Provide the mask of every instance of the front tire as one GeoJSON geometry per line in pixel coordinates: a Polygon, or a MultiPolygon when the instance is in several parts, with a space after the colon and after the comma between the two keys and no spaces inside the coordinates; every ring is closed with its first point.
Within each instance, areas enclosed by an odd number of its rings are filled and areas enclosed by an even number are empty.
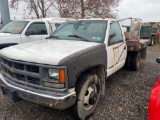
{"type": "Polygon", "coordinates": [[[81,120],[84,120],[92,114],[96,108],[97,105],[100,97],[101,89],[100,80],[97,75],[88,75],[84,77],[83,77],[78,84],[77,89],[76,87],[77,96],[77,100],[74,106],[75,113],[77,118],[81,120]]]}

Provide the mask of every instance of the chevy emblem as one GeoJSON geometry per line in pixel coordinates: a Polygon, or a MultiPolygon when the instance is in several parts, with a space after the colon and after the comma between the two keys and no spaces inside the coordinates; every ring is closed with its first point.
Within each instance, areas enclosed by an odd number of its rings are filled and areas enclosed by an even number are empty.
{"type": "Polygon", "coordinates": [[[12,73],[15,73],[17,71],[13,68],[11,68],[8,70],[12,73]]]}

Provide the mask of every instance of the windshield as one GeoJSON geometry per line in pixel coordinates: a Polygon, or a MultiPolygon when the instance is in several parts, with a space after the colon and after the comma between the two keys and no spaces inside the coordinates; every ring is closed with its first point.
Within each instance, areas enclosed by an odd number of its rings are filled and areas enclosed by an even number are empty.
{"type": "Polygon", "coordinates": [[[153,28],[152,31],[152,33],[156,34],[158,29],[157,28],[153,28]]]}
{"type": "Polygon", "coordinates": [[[25,27],[29,22],[27,21],[13,21],[11,22],[5,26],[0,30],[0,33],[6,33],[17,34],[21,34],[21,33],[25,27]]]}
{"type": "Polygon", "coordinates": [[[143,34],[150,34],[150,28],[152,27],[148,26],[142,26],[141,29],[140,33],[143,34]]]}
{"type": "Polygon", "coordinates": [[[107,21],[105,20],[84,20],[82,21],[74,21],[65,23],[60,26],[50,37],[50,38],[54,37],[52,38],[67,40],[79,40],[91,42],[103,42],[103,39],[104,41],[107,25],[107,21]]]}

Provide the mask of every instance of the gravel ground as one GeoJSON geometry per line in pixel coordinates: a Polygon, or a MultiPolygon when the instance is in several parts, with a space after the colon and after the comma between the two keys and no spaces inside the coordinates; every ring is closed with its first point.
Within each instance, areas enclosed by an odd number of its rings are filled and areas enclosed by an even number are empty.
{"type": "MultiPolygon", "coordinates": [[[[148,108],[149,98],[151,91],[151,89],[155,84],[157,80],[157,77],[160,73],[160,65],[154,61],[159,55],[160,57],[160,52],[157,51],[149,46],[147,54],[147,58],[146,60],[141,62],[141,66],[140,70],[135,72],[122,69],[115,74],[106,80],[106,95],[102,97],[101,98],[97,108],[95,112],[89,119],[92,120],[147,120],[148,112],[147,114],[148,108]]],[[[13,103],[6,97],[2,95],[1,90],[0,92],[0,119],[3,120],[54,120],[74,120],[74,116],[72,114],[73,111],[70,110],[60,111],[45,107],[26,101],[22,101],[17,103],[13,103]]]]}

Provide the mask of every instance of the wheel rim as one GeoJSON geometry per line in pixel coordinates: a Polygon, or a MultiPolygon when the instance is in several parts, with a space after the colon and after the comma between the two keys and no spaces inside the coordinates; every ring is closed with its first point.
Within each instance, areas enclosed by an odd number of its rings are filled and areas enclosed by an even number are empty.
{"type": "Polygon", "coordinates": [[[93,84],[89,86],[84,97],[84,108],[87,110],[91,109],[95,104],[97,101],[97,96],[98,96],[97,92],[97,88],[95,84],[93,84]]]}

